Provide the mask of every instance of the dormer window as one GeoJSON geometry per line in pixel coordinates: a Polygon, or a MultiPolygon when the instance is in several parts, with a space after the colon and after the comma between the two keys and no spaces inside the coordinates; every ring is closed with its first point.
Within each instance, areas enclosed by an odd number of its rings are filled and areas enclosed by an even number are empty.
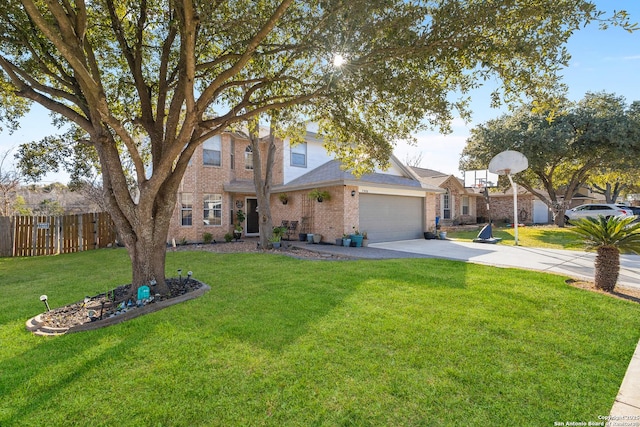
{"type": "Polygon", "coordinates": [[[307,167],[307,143],[294,144],[296,145],[291,146],[291,163],[290,161],[291,166],[302,167],[307,167]]]}

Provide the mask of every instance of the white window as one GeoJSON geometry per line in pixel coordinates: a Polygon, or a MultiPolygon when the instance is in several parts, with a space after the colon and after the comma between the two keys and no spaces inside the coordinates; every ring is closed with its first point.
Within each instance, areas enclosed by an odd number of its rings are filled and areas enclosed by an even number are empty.
{"type": "Polygon", "coordinates": [[[291,146],[291,157],[290,162],[291,166],[302,167],[307,167],[307,143],[302,143],[291,146]]]}
{"type": "Polygon", "coordinates": [[[462,214],[465,215],[469,215],[469,197],[467,196],[462,196],[462,214]]]}
{"type": "Polygon", "coordinates": [[[252,170],[253,168],[253,152],[251,147],[250,145],[246,147],[245,152],[245,169],[252,170]]]}
{"type": "Polygon", "coordinates": [[[222,225],[222,194],[205,194],[203,200],[204,204],[203,219],[205,225],[218,226],[222,225]]]}
{"type": "Polygon", "coordinates": [[[205,141],[203,145],[203,164],[210,166],[221,166],[221,139],[220,135],[217,135],[205,141]]]}
{"type": "Polygon", "coordinates": [[[193,193],[181,193],[181,226],[192,226],[193,202],[193,193]]]}
{"type": "Polygon", "coordinates": [[[442,203],[443,215],[443,219],[451,219],[450,198],[451,198],[449,190],[446,190],[448,191],[444,194],[443,195],[442,203]]]}

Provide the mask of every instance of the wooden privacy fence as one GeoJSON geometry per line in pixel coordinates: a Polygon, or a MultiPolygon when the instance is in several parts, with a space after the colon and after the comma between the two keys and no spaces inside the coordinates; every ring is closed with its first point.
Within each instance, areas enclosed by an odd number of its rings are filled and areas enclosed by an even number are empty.
{"type": "Polygon", "coordinates": [[[73,215],[57,216],[26,216],[0,217],[0,256],[30,256],[51,255],[89,250],[107,247],[115,242],[116,236],[110,216],[104,212],[73,215]]]}

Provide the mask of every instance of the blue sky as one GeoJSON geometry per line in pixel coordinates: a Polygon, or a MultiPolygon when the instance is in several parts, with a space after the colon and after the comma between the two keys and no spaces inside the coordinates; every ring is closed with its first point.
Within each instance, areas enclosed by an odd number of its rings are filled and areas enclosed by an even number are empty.
{"type": "MultiPolygon", "coordinates": [[[[586,92],[605,91],[623,95],[629,103],[635,100],[640,100],[640,30],[631,34],[619,28],[610,28],[605,31],[599,30],[597,24],[593,24],[573,34],[567,47],[572,57],[569,67],[564,70],[563,74],[565,83],[569,86],[569,98],[576,101],[582,98],[586,92]]],[[[459,157],[471,128],[478,124],[499,116],[503,111],[489,108],[489,94],[492,88],[488,87],[471,93],[473,116],[472,122],[468,124],[459,119],[454,120],[453,133],[445,136],[436,133],[426,132],[417,134],[418,146],[414,147],[401,143],[396,147],[395,154],[401,160],[422,154],[421,166],[460,176],[458,169],[459,157]]],[[[0,133],[0,153],[26,142],[40,139],[45,136],[56,133],[56,129],[51,126],[48,113],[40,108],[35,108],[22,121],[21,127],[14,134],[0,133]]],[[[610,13],[623,9],[628,11],[633,21],[640,22],[640,0],[595,0],[599,8],[610,13]]],[[[66,183],[66,176],[58,174],[48,176],[47,181],[58,180],[66,183]]]]}
{"type": "MultiPolygon", "coordinates": [[[[640,99],[640,30],[630,33],[620,28],[611,27],[605,31],[599,30],[598,24],[593,24],[576,32],[570,39],[567,47],[572,57],[568,67],[562,74],[567,85],[569,99],[576,101],[582,99],[586,93],[604,91],[624,96],[628,103],[640,99]]],[[[492,90],[488,87],[472,92],[472,123],[466,124],[460,119],[454,120],[453,133],[446,136],[431,132],[416,134],[419,144],[415,147],[400,143],[394,153],[403,162],[408,156],[412,158],[421,153],[422,157],[421,166],[460,176],[458,165],[460,154],[465,145],[471,128],[490,119],[499,117],[504,111],[490,108],[489,94],[492,90]]],[[[598,9],[607,11],[610,16],[614,10],[626,10],[630,15],[633,22],[640,22],[640,0],[595,0],[598,9]]]]}

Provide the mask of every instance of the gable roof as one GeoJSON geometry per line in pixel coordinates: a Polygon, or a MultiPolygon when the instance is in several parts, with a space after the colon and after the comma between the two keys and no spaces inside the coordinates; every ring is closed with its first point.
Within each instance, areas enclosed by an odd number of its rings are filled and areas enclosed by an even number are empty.
{"type": "Polygon", "coordinates": [[[415,174],[418,175],[420,180],[427,185],[442,188],[445,183],[450,180],[453,180],[458,183],[460,188],[464,189],[464,182],[459,178],[454,176],[454,175],[434,170],[417,167],[411,167],[415,174]]]}
{"type": "Polygon", "coordinates": [[[447,177],[451,175],[449,174],[431,169],[429,169],[417,167],[412,166],[411,169],[419,176],[425,178],[440,177],[445,176],[447,177]]]}
{"type": "Polygon", "coordinates": [[[411,173],[407,173],[411,176],[401,176],[379,173],[370,173],[357,178],[349,170],[343,170],[340,162],[336,160],[331,160],[286,184],[281,188],[293,190],[335,185],[362,185],[364,184],[385,187],[394,187],[417,190],[424,190],[430,192],[441,192],[440,188],[425,185],[411,173]]]}

